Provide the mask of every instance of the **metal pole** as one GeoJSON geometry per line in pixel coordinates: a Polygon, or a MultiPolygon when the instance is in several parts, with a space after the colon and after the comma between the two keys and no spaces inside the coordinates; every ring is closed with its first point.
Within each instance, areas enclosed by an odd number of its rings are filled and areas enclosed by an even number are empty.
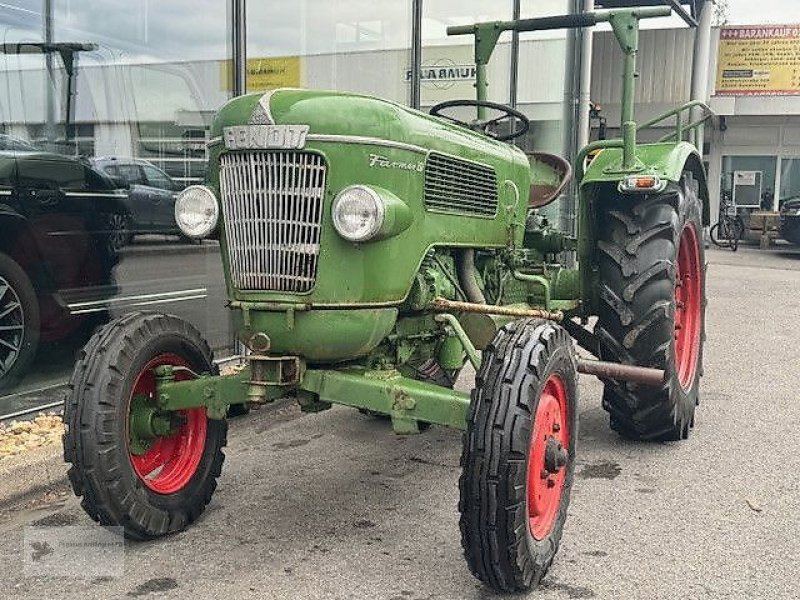
{"type": "MultiPolygon", "coordinates": [[[[590,111],[593,44],[593,29],[583,27],[580,31],[580,69],[579,92],[579,102],[577,116],[577,149],[579,150],[589,143],[590,135],[590,111]]],[[[583,12],[588,13],[595,9],[595,0],[583,0],[583,12]]]]}
{"type": "Polygon", "coordinates": [[[636,135],[637,129],[635,121],[635,101],[636,63],[639,41],[639,18],[637,14],[617,13],[609,20],[624,56],[623,87],[621,105],[621,123],[623,143],[623,170],[633,171],[637,163],[636,152],[636,135]]]}
{"type": "MultiPolygon", "coordinates": [[[[54,61],[54,57],[52,52],[47,51],[45,54],[45,61],[47,77],[45,83],[46,110],[45,121],[45,136],[50,150],[54,150],[54,144],[56,137],[55,127],[56,123],[55,91],[56,83],[54,61]]],[[[43,37],[45,42],[48,46],[53,43],[54,39],[53,30],[53,9],[52,0],[44,0],[43,15],[43,37]]]]}
{"type": "MultiPolygon", "coordinates": [[[[519,32],[516,30],[512,30],[512,39],[510,61],[509,88],[509,106],[516,109],[517,107],[519,63],[519,32]]],[[[512,20],[519,21],[521,14],[521,0],[513,0],[512,20]]],[[[516,119],[512,117],[510,126],[513,131],[516,127],[516,119]]],[[[511,142],[516,145],[516,140],[511,142]]]]}
{"type": "Polygon", "coordinates": [[[232,88],[232,96],[238,96],[245,94],[247,90],[246,73],[247,68],[246,45],[246,0],[231,0],[232,48],[232,63],[233,67],[232,88]]]}
{"type": "MultiPolygon", "coordinates": [[[[706,102],[708,97],[708,81],[710,60],[713,7],[712,2],[704,1],[700,7],[699,21],[695,32],[691,88],[691,100],[706,102]]],[[[696,130],[696,137],[694,141],[702,158],[704,142],[704,126],[700,125],[696,130]]],[[[693,108],[691,121],[696,121],[704,116],[701,108],[693,108]]]]}
{"type": "Polygon", "coordinates": [[[410,91],[410,106],[416,109],[420,109],[421,105],[421,75],[422,53],[422,28],[423,8],[422,4],[423,0],[413,0],[412,5],[412,38],[410,62],[411,62],[410,91]]]}
{"type": "MultiPolygon", "coordinates": [[[[578,152],[578,139],[576,135],[576,114],[578,109],[576,105],[580,82],[580,58],[579,29],[569,29],[566,34],[566,58],[562,125],[562,155],[572,163],[578,152]]],[[[573,180],[569,185],[567,193],[560,199],[559,204],[560,229],[568,234],[572,234],[577,201],[577,183],[573,180]]],[[[581,13],[583,6],[583,0],[569,0],[569,15],[577,15],[581,13]]]]}
{"type": "MultiPolygon", "coordinates": [[[[509,105],[513,108],[517,107],[519,64],[519,31],[513,29],[512,34],[511,57],[511,64],[509,84],[509,105]]],[[[514,0],[512,11],[512,20],[519,21],[521,14],[521,0],[514,0]]]]}

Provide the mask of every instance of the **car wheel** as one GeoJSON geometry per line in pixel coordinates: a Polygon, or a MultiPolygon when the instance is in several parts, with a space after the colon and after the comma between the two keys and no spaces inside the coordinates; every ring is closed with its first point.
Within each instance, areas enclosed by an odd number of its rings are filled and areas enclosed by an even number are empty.
{"type": "Polygon", "coordinates": [[[108,241],[109,249],[113,252],[117,252],[129,244],[132,240],[133,236],[130,225],[130,219],[127,215],[120,213],[112,213],[107,217],[108,241]]]}
{"type": "Polygon", "coordinates": [[[10,389],[24,373],[34,357],[39,343],[40,327],[40,320],[38,299],[30,280],[20,266],[13,260],[4,254],[0,254],[0,390],[10,389]]]}

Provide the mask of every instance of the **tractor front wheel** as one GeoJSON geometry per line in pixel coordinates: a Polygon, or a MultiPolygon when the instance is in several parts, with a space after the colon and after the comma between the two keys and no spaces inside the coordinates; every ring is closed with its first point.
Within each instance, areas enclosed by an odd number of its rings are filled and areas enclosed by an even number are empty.
{"type": "Polygon", "coordinates": [[[687,171],[679,184],[671,184],[661,193],[643,196],[614,197],[614,204],[601,208],[599,249],[600,303],[596,332],[600,342],[600,357],[604,360],[663,369],[667,373],[662,386],[652,387],[606,379],[603,400],[603,407],[609,411],[611,427],[626,438],[648,440],[685,440],[694,422],[695,405],[699,402],[699,383],[702,372],[702,351],[704,339],[705,290],[704,246],[702,240],[701,204],[697,180],[687,171]]]}
{"type": "Polygon", "coordinates": [[[65,408],[64,458],[70,464],[69,478],[76,496],[83,496],[82,506],[91,517],[103,525],[123,527],[126,537],[139,540],[155,538],[182,530],[203,512],[214,491],[224,458],[222,450],[226,442],[227,422],[208,419],[204,407],[166,413],[156,409],[156,368],[163,365],[187,367],[176,372],[176,381],[192,377],[192,373],[209,373],[215,370],[209,346],[194,327],[177,317],[152,313],[132,313],[107,324],[92,337],[80,354],[71,378],[65,408]]]}
{"type": "Polygon", "coordinates": [[[577,431],[577,375],[571,339],[562,327],[544,320],[520,320],[502,328],[484,352],[482,365],[477,374],[464,436],[459,508],[462,543],[469,568],[476,577],[497,591],[510,592],[526,590],[538,584],[551,565],[559,545],[566,517],[573,477],[577,431]]]}

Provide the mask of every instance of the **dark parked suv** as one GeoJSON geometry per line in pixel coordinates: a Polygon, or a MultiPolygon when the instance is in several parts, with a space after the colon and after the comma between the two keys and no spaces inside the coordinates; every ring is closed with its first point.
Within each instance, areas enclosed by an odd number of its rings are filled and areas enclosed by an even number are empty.
{"type": "Polygon", "coordinates": [[[174,216],[175,196],[180,187],[164,172],[145,160],[105,157],[92,160],[94,166],[108,176],[119,186],[127,189],[127,198],[125,204],[127,211],[126,222],[117,224],[127,233],[127,242],[136,234],[157,233],[180,235],[174,216]]]}
{"type": "Polygon", "coordinates": [[[112,271],[118,260],[118,243],[114,241],[109,224],[125,212],[124,193],[114,188],[115,184],[85,161],[15,145],[12,149],[0,150],[0,390],[8,389],[23,373],[33,358],[40,343],[58,342],[76,334],[106,314],[105,301],[116,293],[112,271]]]}
{"type": "Polygon", "coordinates": [[[800,245],[800,197],[792,197],[781,202],[780,215],[780,236],[784,239],[796,245],[800,245]]]}

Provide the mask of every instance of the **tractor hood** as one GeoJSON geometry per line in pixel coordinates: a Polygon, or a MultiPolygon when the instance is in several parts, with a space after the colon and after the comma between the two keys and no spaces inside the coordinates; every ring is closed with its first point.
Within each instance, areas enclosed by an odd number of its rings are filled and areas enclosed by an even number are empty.
{"type": "Polygon", "coordinates": [[[458,155],[488,162],[511,161],[527,167],[528,163],[524,154],[513,146],[421,112],[390,101],[358,94],[328,91],[293,89],[280,89],[269,92],[247,95],[231,100],[219,111],[212,127],[212,139],[222,136],[224,127],[251,124],[308,125],[311,139],[327,136],[358,139],[363,138],[409,144],[423,149],[458,155]]]}

